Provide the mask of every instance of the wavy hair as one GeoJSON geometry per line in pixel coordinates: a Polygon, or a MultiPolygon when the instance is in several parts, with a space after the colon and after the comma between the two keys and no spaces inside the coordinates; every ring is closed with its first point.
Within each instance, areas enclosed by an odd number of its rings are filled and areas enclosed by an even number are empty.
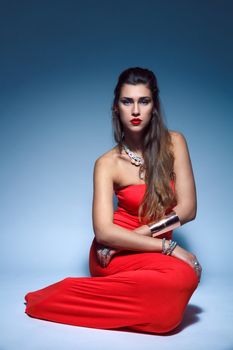
{"type": "Polygon", "coordinates": [[[125,69],[119,76],[118,81],[114,90],[114,97],[111,109],[112,113],[112,122],[114,138],[118,146],[120,153],[122,152],[124,137],[124,132],[123,127],[118,110],[118,105],[121,89],[123,84],[144,84],[150,89],[153,100],[153,108],[150,121],[144,131],[143,144],[143,150],[144,165],[140,165],[141,169],[145,171],[145,182],[147,186],[143,199],[139,207],[139,221],[145,223],[152,222],[161,218],[174,207],[177,203],[174,192],[170,183],[175,180],[174,165],[174,155],[172,147],[171,136],[165,124],[161,109],[157,79],[154,73],[148,69],[137,67],[125,69]]]}

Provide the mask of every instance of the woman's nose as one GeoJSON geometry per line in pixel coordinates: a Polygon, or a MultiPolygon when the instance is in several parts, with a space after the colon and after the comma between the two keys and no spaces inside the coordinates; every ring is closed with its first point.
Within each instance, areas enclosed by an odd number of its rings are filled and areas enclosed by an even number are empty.
{"type": "Polygon", "coordinates": [[[133,106],[132,113],[132,115],[140,115],[139,108],[138,109],[138,105],[136,102],[133,106]]]}

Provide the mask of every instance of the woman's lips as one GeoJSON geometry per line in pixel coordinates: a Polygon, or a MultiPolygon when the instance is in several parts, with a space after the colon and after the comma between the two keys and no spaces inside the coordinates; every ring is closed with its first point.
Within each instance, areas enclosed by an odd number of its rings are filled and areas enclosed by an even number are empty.
{"type": "Polygon", "coordinates": [[[142,120],[140,119],[138,119],[134,118],[136,119],[131,119],[130,122],[134,125],[139,125],[140,124],[142,120]]]}

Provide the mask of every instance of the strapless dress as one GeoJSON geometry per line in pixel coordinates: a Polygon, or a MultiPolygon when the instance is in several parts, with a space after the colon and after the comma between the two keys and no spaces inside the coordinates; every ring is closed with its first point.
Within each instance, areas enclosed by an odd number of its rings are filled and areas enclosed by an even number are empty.
{"type": "MultiPolygon", "coordinates": [[[[193,268],[185,262],[173,256],[169,256],[156,252],[123,251],[113,256],[107,267],[101,267],[98,262],[96,254],[96,241],[94,236],[89,253],[89,267],[91,277],[67,277],[53,284],[36,291],[29,292],[25,295],[26,305],[25,313],[31,317],[75,326],[126,331],[130,331],[156,334],[169,332],[181,324],[186,306],[198,285],[198,278],[193,268]]],[[[146,184],[123,186],[115,192],[118,199],[118,206],[114,213],[114,223],[127,229],[132,230],[140,226],[138,215],[138,209],[143,197],[146,184]]],[[[169,240],[172,236],[172,230],[156,238],[167,237],[169,240]]]]}

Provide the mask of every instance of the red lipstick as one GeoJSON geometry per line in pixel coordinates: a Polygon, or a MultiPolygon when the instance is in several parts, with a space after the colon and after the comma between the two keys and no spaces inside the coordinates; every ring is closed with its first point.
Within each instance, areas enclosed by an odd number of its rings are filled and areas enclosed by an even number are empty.
{"type": "Polygon", "coordinates": [[[134,118],[129,121],[134,125],[139,125],[140,124],[142,120],[139,118],[134,118]]]}

